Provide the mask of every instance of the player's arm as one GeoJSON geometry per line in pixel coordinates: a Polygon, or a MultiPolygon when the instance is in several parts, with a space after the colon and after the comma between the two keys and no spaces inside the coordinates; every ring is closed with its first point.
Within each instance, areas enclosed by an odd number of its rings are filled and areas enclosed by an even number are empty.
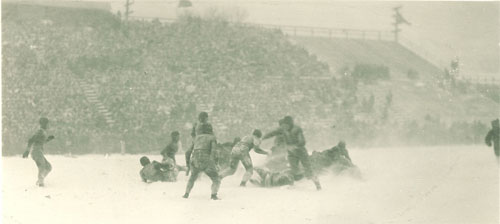
{"type": "Polygon", "coordinates": [[[215,137],[213,137],[213,139],[211,141],[210,146],[211,144],[210,148],[211,146],[210,155],[210,160],[211,158],[214,162],[218,162],[216,160],[216,155],[217,143],[215,137]]]}
{"type": "Polygon", "coordinates": [[[187,177],[190,173],[191,166],[190,165],[190,161],[191,157],[194,147],[194,142],[191,147],[185,152],[185,160],[187,169],[186,171],[186,175],[187,177]]]}
{"type": "Polygon", "coordinates": [[[305,146],[306,143],[305,138],[303,134],[302,129],[299,128],[297,131],[297,134],[298,146],[302,147],[305,146]]]}
{"type": "Polygon", "coordinates": [[[168,145],[160,152],[160,156],[161,154],[163,158],[167,157],[168,151],[168,149],[170,145],[168,145]]]}
{"type": "Polygon", "coordinates": [[[486,136],[485,141],[485,142],[487,146],[491,146],[492,144],[492,139],[494,134],[493,130],[490,130],[486,136]]]}
{"type": "Polygon", "coordinates": [[[253,148],[255,152],[260,154],[269,155],[269,153],[264,150],[260,148],[261,140],[259,139],[255,139],[254,137],[253,142],[253,148]]]}
{"type": "Polygon", "coordinates": [[[344,155],[352,164],[352,161],[346,148],[345,150],[344,148],[343,153],[344,151],[344,155]]]}
{"type": "Polygon", "coordinates": [[[48,136],[49,137],[45,140],[45,144],[46,143],[56,138],[52,135],[48,136]]]}
{"type": "Polygon", "coordinates": [[[191,156],[193,151],[193,147],[191,147],[186,151],[185,156],[186,165],[189,167],[191,156]]]}
{"type": "Polygon", "coordinates": [[[27,158],[29,155],[31,147],[33,143],[33,139],[32,141],[33,138],[31,138],[28,140],[28,144],[26,149],[22,156],[23,158],[27,158]]]}
{"type": "Polygon", "coordinates": [[[141,180],[146,183],[147,183],[147,180],[143,171],[142,169],[140,172],[141,180]]]}
{"type": "Polygon", "coordinates": [[[278,129],[274,130],[270,132],[263,136],[262,140],[265,140],[273,137],[277,135],[281,134],[281,129],[278,129]]]}
{"type": "Polygon", "coordinates": [[[28,144],[26,149],[22,156],[23,158],[27,158],[30,152],[32,145],[37,141],[38,141],[43,138],[42,133],[39,131],[28,140],[28,144]]]}
{"type": "Polygon", "coordinates": [[[268,155],[270,154],[266,151],[262,149],[258,146],[254,146],[253,148],[256,153],[261,154],[268,155]]]}
{"type": "Polygon", "coordinates": [[[266,177],[264,177],[262,182],[263,182],[264,187],[272,187],[272,178],[271,173],[269,173],[264,176],[266,177]]]}
{"type": "Polygon", "coordinates": [[[164,164],[156,161],[153,161],[152,163],[155,170],[160,171],[162,171],[162,169],[168,169],[168,164],[164,164]]]}
{"type": "Polygon", "coordinates": [[[197,123],[195,123],[192,128],[191,135],[193,138],[196,136],[196,129],[197,123]]]}

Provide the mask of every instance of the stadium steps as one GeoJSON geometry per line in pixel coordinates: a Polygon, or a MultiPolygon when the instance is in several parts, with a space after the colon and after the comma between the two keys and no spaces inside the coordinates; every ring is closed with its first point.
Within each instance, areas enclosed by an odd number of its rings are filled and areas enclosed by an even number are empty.
{"type": "Polygon", "coordinates": [[[106,107],[98,98],[98,94],[95,86],[91,85],[86,82],[82,80],[79,80],[79,84],[83,91],[88,101],[95,105],[95,108],[96,106],[98,112],[105,118],[107,124],[111,126],[115,125],[115,119],[114,121],[113,115],[106,107]]]}

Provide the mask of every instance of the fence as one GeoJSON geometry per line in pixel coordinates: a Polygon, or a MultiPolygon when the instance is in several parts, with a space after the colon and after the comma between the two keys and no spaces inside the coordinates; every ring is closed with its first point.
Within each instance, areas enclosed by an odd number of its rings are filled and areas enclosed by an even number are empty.
{"type": "Polygon", "coordinates": [[[474,84],[486,84],[499,85],[500,87],[500,79],[499,79],[496,77],[489,75],[479,75],[475,76],[469,76],[471,77],[459,76],[457,79],[457,80],[474,84]]]}
{"type": "Polygon", "coordinates": [[[248,24],[260,27],[271,29],[280,29],[283,33],[294,36],[326,37],[331,38],[359,39],[366,40],[382,40],[389,41],[393,40],[393,35],[390,31],[374,30],[345,29],[339,28],[312,27],[306,26],[277,25],[264,24],[246,23],[248,24]]]}
{"type": "MultiPolygon", "coordinates": [[[[330,38],[360,39],[365,40],[379,40],[390,41],[394,40],[394,36],[391,31],[375,30],[348,29],[338,28],[315,27],[305,26],[280,25],[270,24],[248,23],[242,23],[242,24],[270,29],[277,29],[288,35],[295,36],[325,37],[330,38]]],[[[167,18],[146,17],[132,16],[131,15],[130,19],[137,20],[153,20],[157,19],[158,21],[166,23],[170,23],[175,21],[175,19],[167,18]]]]}

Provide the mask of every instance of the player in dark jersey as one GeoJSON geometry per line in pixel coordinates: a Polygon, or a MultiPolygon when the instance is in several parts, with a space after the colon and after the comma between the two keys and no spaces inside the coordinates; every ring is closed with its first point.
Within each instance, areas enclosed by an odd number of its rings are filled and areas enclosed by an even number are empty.
{"type": "Polygon", "coordinates": [[[176,164],[176,161],[175,156],[179,149],[179,147],[180,133],[177,131],[173,131],[171,134],[171,140],[169,144],[161,151],[161,155],[163,156],[163,160],[166,160],[167,158],[171,158],[176,164]]]}
{"type": "Polygon", "coordinates": [[[312,179],[318,191],[321,187],[318,177],[313,173],[308,153],[305,147],[306,142],[301,128],[295,124],[294,124],[292,116],[286,116],[280,124],[280,128],[277,129],[265,135],[262,139],[267,139],[279,135],[283,135],[285,139],[287,150],[287,156],[290,167],[292,171],[297,178],[299,177],[299,162],[301,163],[304,169],[306,177],[309,179],[312,179]]]}
{"type": "Polygon", "coordinates": [[[326,150],[326,154],[329,156],[332,161],[337,161],[342,160],[351,165],[352,165],[352,161],[346,148],[346,143],[343,141],[339,141],[339,143],[335,146],[330,149],[326,150]]]}
{"type": "MultiPolygon", "coordinates": [[[[283,170],[287,168],[288,167],[287,154],[287,149],[285,140],[284,135],[280,134],[275,136],[274,137],[274,144],[271,148],[271,156],[268,156],[266,159],[265,167],[271,170],[283,170]]],[[[283,123],[283,119],[280,119],[278,123],[278,127],[282,127],[283,123]]]]}
{"type": "Polygon", "coordinates": [[[196,180],[201,172],[204,172],[212,180],[211,193],[211,200],[220,200],[217,196],[218,191],[220,186],[220,178],[217,166],[215,162],[215,152],[217,145],[215,136],[213,134],[212,126],[206,123],[199,125],[199,131],[196,135],[193,146],[191,149],[186,152],[186,164],[189,164],[191,171],[191,175],[189,178],[185,193],[183,197],[188,198],[196,180]]]}
{"type": "Polygon", "coordinates": [[[496,119],[491,122],[492,129],[489,131],[485,139],[485,143],[489,146],[491,147],[493,145],[495,155],[498,163],[500,164],[500,124],[499,119],[496,119]]]}
{"type": "Polygon", "coordinates": [[[37,186],[43,187],[45,178],[52,169],[51,165],[44,156],[43,149],[44,144],[54,139],[54,135],[47,136],[47,132],[49,121],[47,118],[43,117],[39,119],[40,128],[28,141],[28,145],[26,150],[23,154],[23,158],[27,158],[31,151],[31,157],[35,162],[38,168],[38,179],[36,183],[37,186]]]}
{"type": "Polygon", "coordinates": [[[236,172],[239,162],[241,161],[246,170],[246,171],[239,186],[246,186],[247,181],[252,177],[253,171],[253,164],[249,153],[253,148],[256,153],[268,155],[269,153],[261,149],[259,146],[261,142],[262,132],[257,129],[253,131],[252,135],[246,136],[242,139],[232,148],[231,155],[231,160],[229,168],[228,168],[221,173],[221,179],[227,176],[232,175],[236,172]]]}

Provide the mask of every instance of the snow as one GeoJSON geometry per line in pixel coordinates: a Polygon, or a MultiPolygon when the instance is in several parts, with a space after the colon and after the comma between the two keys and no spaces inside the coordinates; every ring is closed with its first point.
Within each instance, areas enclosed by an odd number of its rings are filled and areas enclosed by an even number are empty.
{"type": "MultiPolygon", "coordinates": [[[[2,223],[73,223],[137,223],[141,222],[204,223],[405,223],[499,223],[499,173],[492,149],[481,146],[445,146],[447,147],[351,149],[349,153],[362,172],[365,179],[359,180],[346,176],[320,175],[323,191],[316,191],[313,183],[305,180],[298,182],[295,186],[269,189],[256,187],[249,183],[246,189],[238,186],[244,170],[240,164],[236,174],[223,180],[219,194],[221,201],[210,201],[210,180],[205,175],[196,183],[189,199],[182,199],[187,179],[182,171],[179,176],[179,181],[175,183],[142,183],[138,174],[140,169],[139,159],[141,155],[86,155],[73,158],[57,155],[47,155],[48,160],[53,164],[53,172],[46,178],[46,188],[35,187],[37,168],[32,160],[15,157],[2,157],[2,223]]],[[[252,153],[255,165],[263,164],[265,157],[252,153]]],[[[151,154],[150,159],[160,160],[160,156],[151,154]]],[[[184,161],[180,154],[177,161],[184,161]]]]}

